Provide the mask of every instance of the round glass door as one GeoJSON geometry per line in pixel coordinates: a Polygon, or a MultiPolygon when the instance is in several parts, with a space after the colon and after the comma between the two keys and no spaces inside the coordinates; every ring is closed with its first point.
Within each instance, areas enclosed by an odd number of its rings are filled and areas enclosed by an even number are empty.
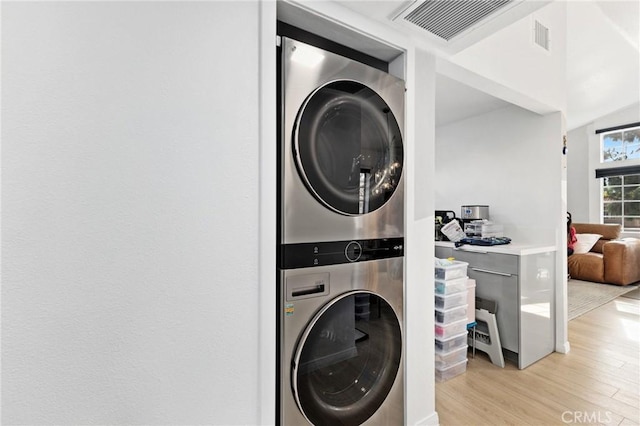
{"type": "Polygon", "coordinates": [[[399,183],[403,166],[403,154],[402,137],[399,126],[390,108],[378,94],[363,84],[352,81],[336,81],[323,86],[310,95],[303,106],[298,116],[294,133],[294,153],[299,172],[310,190],[326,207],[346,215],[360,215],[374,211],[382,206],[390,199],[399,183]]]}
{"type": "Polygon", "coordinates": [[[310,323],[303,334],[296,351],[293,365],[292,384],[296,400],[301,411],[312,424],[360,425],[375,413],[384,401],[392,387],[399,370],[402,350],[402,341],[400,324],[392,307],[382,298],[370,292],[354,291],[335,299],[321,310],[310,323]]]}

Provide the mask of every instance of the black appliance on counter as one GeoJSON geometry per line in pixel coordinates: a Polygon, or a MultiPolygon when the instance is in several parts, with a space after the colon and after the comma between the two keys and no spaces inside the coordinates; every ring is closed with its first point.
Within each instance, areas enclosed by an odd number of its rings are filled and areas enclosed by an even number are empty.
{"type": "Polygon", "coordinates": [[[455,211],[445,210],[435,210],[435,241],[450,241],[448,237],[442,233],[441,228],[448,223],[454,220],[458,221],[462,229],[463,225],[462,219],[456,217],[455,211]]]}

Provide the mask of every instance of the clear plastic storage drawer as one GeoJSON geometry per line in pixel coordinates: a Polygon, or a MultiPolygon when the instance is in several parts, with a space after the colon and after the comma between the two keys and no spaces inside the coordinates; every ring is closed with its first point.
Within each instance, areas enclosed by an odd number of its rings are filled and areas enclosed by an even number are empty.
{"type": "Polygon", "coordinates": [[[466,368],[467,361],[466,359],[456,364],[451,365],[445,368],[440,369],[436,368],[435,371],[435,377],[436,381],[440,382],[448,380],[452,378],[465,372],[466,368]]]}
{"type": "Polygon", "coordinates": [[[468,333],[465,328],[464,332],[454,336],[446,338],[442,338],[437,336],[435,338],[435,348],[436,352],[448,352],[455,349],[459,348],[463,346],[467,346],[468,337],[468,333]]]}
{"type": "Polygon", "coordinates": [[[435,353],[435,367],[438,369],[445,369],[449,367],[462,361],[467,359],[467,345],[463,345],[463,346],[452,350],[447,352],[437,351],[435,353]]]}
{"type": "Polygon", "coordinates": [[[467,305],[466,303],[460,306],[448,309],[435,308],[435,322],[445,324],[449,324],[456,321],[463,319],[466,321],[467,313],[466,314],[467,305]]]}
{"type": "Polygon", "coordinates": [[[441,323],[435,323],[435,335],[437,338],[446,339],[458,335],[467,330],[467,322],[466,315],[463,319],[458,321],[447,324],[441,323]]]}
{"type": "Polygon", "coordinates": [[[453,279],[460,278],[467,276],[467,271],[468,263],[460,261],[452,261],[454,262],[450,265],[435,266],[435,278],[442,280],[449,280],[453,279]]]}
{"type": "Polygon", "coordinates": [[[449,309],[467,304],[467,291],[466,289],[462,292],[456,293],[448,295],[435,295],[435,307],[442,309],[449,309]]]}
{"type": "Polygon", "coordinates": [[[448,280],[443,280],[435,279],[435,294],[446,295],[453,294],[467,290],[468,277],[465,275],[464,277],[448,280]]]}

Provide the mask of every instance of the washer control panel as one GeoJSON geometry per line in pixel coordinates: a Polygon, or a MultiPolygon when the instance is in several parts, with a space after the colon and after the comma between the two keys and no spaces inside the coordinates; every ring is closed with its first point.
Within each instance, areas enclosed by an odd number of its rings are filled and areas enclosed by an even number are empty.
{"type": "Polygon", "coordinates": [[[386,238],[382,239],[359,240],[290,244],[281,245],[279,263],[280,269],[292,269],[367,261],[404,256],[404,238],[386,238]]]}

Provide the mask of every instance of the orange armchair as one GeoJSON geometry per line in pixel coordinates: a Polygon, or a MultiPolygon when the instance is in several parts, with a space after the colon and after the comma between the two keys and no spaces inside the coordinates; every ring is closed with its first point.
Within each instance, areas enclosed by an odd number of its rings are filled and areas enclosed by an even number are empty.
{"type": "Polygon", "coordinates": [[[589,281],[621,285],[626,285],[640,281],[640,239],[634,238],[619,238],[621,226],[613,224],[593,224],[573,223],[577,234],[598,234],[603,235],[588,253],[575,253],[568,258],[569,273],[572,278],[589,281]]]}

